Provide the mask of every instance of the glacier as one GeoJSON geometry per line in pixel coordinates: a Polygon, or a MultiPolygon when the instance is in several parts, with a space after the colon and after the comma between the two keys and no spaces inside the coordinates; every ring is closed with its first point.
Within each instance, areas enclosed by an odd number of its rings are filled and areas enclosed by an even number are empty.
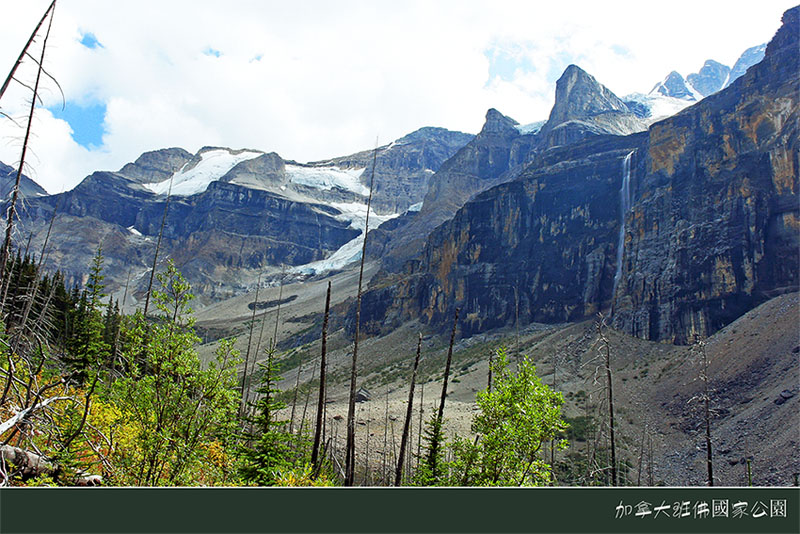
{"type": "Polygon", "coordinates": [[[201,152],[201,160],[193,167],[187,169],[188,164],[170,178],[161,182],[142,184],[156,194],[168,194],[170,190],[170,181],[172,182],[171,194],[178,196],[188,196],[205,191],[210,183],[219,179],[241,162],[261,156],[264,152],[256,151],[234,151],[227,149],[213,149],[201,152]]]}

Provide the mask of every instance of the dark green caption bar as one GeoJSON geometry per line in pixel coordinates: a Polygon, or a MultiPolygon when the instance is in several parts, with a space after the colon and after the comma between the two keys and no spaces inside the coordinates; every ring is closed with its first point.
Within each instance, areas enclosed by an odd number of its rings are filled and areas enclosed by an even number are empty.
{"type": "Polygon", "coordinates": [[[256,488],[209,489],[65,488],[14,488],[0,490],[0,533],[136,533],[179,532],[183,533],[310,532],[352,533],[453,532],[469,533],[542,532],[764,532],[798,532],[800,528],[800,488],[561,488],[497,489],[388,488],[306,488],[284,489],[256,488]]]}

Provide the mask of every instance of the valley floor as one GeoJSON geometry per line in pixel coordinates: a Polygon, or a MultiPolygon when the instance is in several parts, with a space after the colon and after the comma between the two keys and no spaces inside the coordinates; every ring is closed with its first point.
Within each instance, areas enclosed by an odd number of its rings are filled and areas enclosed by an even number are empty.
{"type": "MultiPolygon", "coordinates": [[[[712,444],[715,485],[732,486],[748,485],[748,464],[754,486],[792,485],[800,468],[800,369],[798,363],[800,311],[797,292],[771,299],[706,340],[712,403],[712,444]]],[[[701,391],[699,354],[695,348],[642,341],[608,328],[603,331],[610,341],[618,453],[627,465],[625,484],[691,486],[706,484],[704,421],[697,398],[701,391]]],[[[544,383],[565,394],[564,414],[569,418],[591,417],[602,429],[594,438],[604,443],[607,399],[596,320],[573,324],[549,325],[535,324],[496,331],[456,342],[445,411],[445,430],[448,435],[469,436],[476,392],[486,388],[489,354],[499,347],[507,347],[512,360],[525,354],[532,358],[544,383]]],[[[422,421],[426,421],[438,405],[448,340],[409,322],[386,336],[366,338],[359,346],[359,386],[368,390],[371,399],[357,404],[356,459],[361,484],[380,484],[393,471],[406,412],[408,384],[419,331],[423,333],[422,355],[411,424],[411,466],[416,464],[420,440],[420,396],[424,400],[422,421]]],[[[282,348],[294,340],[298,345],[285,353],[282,386],[289,404],[284,416],[290,419],[294,384],[299,383],[293,426],[308,428],[315,417],[321,311],[326,281],[320,280],[285,286],[281,296],[297,296],[281,309],[278,330],[282,348]],[[303,362],[298,382],[298,362],[303,362]]],[[[326,408],[326,433],[333,441],[334,453],[342,462],[346,429],[351,343],[340,328],[329,336],[329,387],[326,408]]],[[[245,295],[198,312],[200,329],[238,335],[239,350],[246,353],[252,312],[246,307],[253,297],[245,295]]],[[[357,280],[352,270],[333,276],[334,305],[354,296],[357,280]]],[[[566,451],[555,451],[554,460],[567,464],[591,446],[577,436],[566,451]]],[[[268,309],[265,318],[268,335],[273,333],[276,309],[268,309]]],[[[259,300],[277,300],[279,287],[261,292],[259,300]]],[[[207,355],[215,344],[210,342],[200,352],[207,355]]],[[[546,460],[550,460],[549,446],[542,451],[546,460]]],[[[261,326],[257,318],[254,340],[261,326]]]]}

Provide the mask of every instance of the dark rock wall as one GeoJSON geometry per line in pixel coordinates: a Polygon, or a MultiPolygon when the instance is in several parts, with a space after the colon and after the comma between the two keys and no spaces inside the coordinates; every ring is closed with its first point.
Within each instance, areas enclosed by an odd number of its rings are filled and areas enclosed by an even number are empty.
{"type": "MultiPolygon", "coordinates": [[[[397,269],[381,273],[364,299],[365,323],[385,329],[411,317],[446,327],[455,307],[462,307],[461,324],[463,335],[502,325],[534,321],[556,322],[584,318],[610,307],[615,326],[642,338],[682,343],[691,341],[695,334],[707,336],[774,294],[799,287],[800,207],[798,200],[798,63],[799,7],[786,12],[783,26],[768,47],[765,59],[726,89],[671,118],[655,124],[646,133],[623,137],[605,136],[535,154],[525,172],[515,180],[477,195],[428,237],[421,255],[397,269]],[[631,207],[626,214],[619,213],[623,160],[632,150],[631,207]],[[625,217],[621,278],[614,292],[614,281],[621,215],[625,217]]],[[[480,136],[441,168],[443,172],[474,150],[480,136]]],[[[483,155],[484,160],[506,165],[506,152],[483,155]]],[[[451,189],[461,186],[461,177],[453,174],[451,189]]]]}
{"type": "Polygon", "coordinates": [[[696,334],[709,335],[778,291],[798,287],[798,260],[800,220],[798,216],[798,79],[797,8],[785,15],[785,24],[769,46],[765,60],[725,90],[680,113],[651,127],[647,153],[639,155],[632,184],[637,199],[627,218],[623,279],[616,296],[614,319],[615,325],[642,338],[687,342],[696,334]]]}

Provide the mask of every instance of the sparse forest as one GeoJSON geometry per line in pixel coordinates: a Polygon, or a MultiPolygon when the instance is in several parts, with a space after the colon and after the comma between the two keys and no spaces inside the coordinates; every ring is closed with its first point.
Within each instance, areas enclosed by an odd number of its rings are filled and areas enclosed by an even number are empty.
{"type": "MultiPolygon", "coordinates": [[[[61,275],[41,273],[33,256],[13,255],[3,287],[3,336],[0,342],[0,372],[2,376],[2,479],[4,485],[334,485],[342,483],[341,460],[331,453],[331,436],[304,419],[294,427],[284,417],[287,394],[276,386],[281,379],[275,340],[270,339],[256,368],[253,398],[245,398],[237,372],[243,362],[230,340],[220,343],[213,363],[202,365],[195,349],[200,340],[193,329],[191,288],[169,260],[152,293],[155,312],[121,315],[118,303],[104,294],[102,252],[98,250],[85,287],[66,288],[61,275]],[[313,442],[321,449],[314,455],[313,442]]],[[[504,350],[500,349],[492,367],[493,379],[490,388],[479,394],[473,428],[478,436],[445,440],[441,431],[444,421],[435,413],[424,432],[422,458],[405,484],[436,485],[545,485],[551,482],[551,467],[540,453],[543,444],[563,436],[568,427],[561,415],[562,396],[542,383],[528,359],[520,359],[516,371],[511,370],[504,350]]]]}

